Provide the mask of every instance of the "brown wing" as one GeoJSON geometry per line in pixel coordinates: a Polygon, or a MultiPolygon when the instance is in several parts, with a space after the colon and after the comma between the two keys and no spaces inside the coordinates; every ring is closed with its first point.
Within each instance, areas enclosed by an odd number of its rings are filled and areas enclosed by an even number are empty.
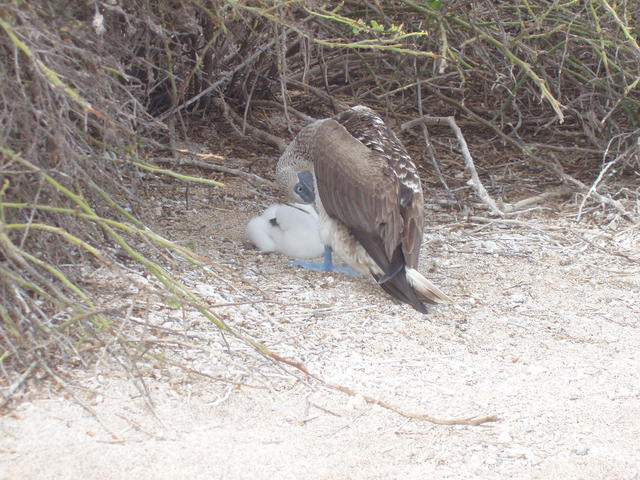
{"type": "Polygon", "coordinates": [[[423,232],[423,197],[420,179],[417,170],[405,148],[394,133],[374,111],[366,107],[358,106],[342,112],[334,117],[354,137],[370,149],[383,154],[399,183],[399,194],[400,212],[403,218],[402,249],[407,266],[417,269],[423,232]]]}
{"type": "Polygon", "coordinates": [[[368,148],[355,138],[341,125],[333,119],[327,119],[318,123],[313,139],[311,155],[314,161],[314,167],[319,195],[326,213],[343,223],[360,242],[369,254],[385,273],[390,273],[398,247],[402,242],[404,223],[400,210],[399,198],[400,190],[399,182],[389,167],[385,156],[368,148]]]}

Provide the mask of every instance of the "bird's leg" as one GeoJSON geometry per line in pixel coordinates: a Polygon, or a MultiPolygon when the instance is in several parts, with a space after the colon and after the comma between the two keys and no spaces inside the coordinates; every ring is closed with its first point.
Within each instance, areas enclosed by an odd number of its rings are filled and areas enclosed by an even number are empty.
{"type": "Polygon", "coordinates": [[[356,277],[359,273],[349,266],[344,264],[334,265],[332,259],[332,248],[329,246],[325,246],[322,263],[295,261],[289,262],[289,264],[313,270],[327,272],[334,272],[348,274],[356,277]]]}
{"type": "Polygon", "coordinates": [[[329,272],[333,270],[332,251],[332,247],[325,245],[324,251],[323,254],[323,271],[329,272]]]}

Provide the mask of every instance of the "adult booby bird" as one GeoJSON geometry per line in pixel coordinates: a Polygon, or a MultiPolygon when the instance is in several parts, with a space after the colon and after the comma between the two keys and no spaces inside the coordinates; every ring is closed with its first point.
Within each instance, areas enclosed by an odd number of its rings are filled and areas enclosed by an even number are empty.
{"type": "Polygon", "coordinates": [[[277,164],[276,175],[278,182],[294,201],[314,205],[320,217],[320,236],[324,244],[331,248],[353,268],[366,275],[370,274],[387,293],[423,313],[428,312],[424,302],[433,303],[448,301],[448,297],[417,271],[423,231],[423,197],[421,183],[415,166],[403,145],[377,114],[368,107],[356,106],[331,118],[317,121],[303,128],[285,150],[277,164]]]}

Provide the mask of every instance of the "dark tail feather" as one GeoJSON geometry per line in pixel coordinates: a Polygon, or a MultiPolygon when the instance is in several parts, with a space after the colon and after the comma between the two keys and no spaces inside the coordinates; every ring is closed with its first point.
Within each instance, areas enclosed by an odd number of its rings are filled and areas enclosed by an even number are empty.
{"type": "Polygon", "coordinates": [[[408,304],[421,313],[429,313],[423,302],[434,303],[441,303],[451,300],[433,284],[416,270],[412,268],[407,268],[401,246],[396,247],[391,259],[388,258],[380,238],[372,236],[366,232],[355,230],[351,232],[363,246],[367,252],[383,271],[383,275],[373,275],[382,288],[393,297],[402,302],[408,304]]]}
{"type": "Polygon", "coordinates": [[[407,279],[405,268],[403,268],[390,278],[388,278],[383,282],[378,284],[393,297],[402,302],[410,305],[419,312],[424,314],[428,313],[427,307],[419,300],[413,287],[409,283],[407,279]]]}

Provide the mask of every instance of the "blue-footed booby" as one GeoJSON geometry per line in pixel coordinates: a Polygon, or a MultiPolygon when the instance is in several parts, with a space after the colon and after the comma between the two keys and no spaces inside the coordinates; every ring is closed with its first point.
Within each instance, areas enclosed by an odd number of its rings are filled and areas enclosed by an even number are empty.
{"type": "Polygon", "coordinates": [[[383,289],[393,297],[423,313],[428,312],[424,303],[438,303],[448,301],[448,297],[417,271],[423,232],[423,193],[416,167],[401,142],[374,111],[365,106],[355,106],[331,118],[316,121],[303,128],[288,146],[278,161],[276,172],[277,181],[294,202],[315,205],[320,221],[320,237],[328,252],[332,250],[348,264],[362,274],[372,276],[383,289]]]}

